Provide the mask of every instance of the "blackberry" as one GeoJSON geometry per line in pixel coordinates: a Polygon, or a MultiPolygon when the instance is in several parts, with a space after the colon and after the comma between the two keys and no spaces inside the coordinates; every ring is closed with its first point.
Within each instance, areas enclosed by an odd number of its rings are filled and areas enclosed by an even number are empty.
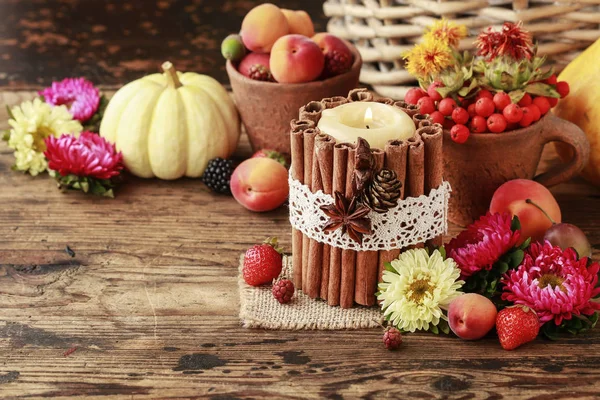
{"type": "Polygon", "coordinates": [[[218,157],[209,161],[207,166],[201,179],[212,191],[224,194],[230,194],[230,179],[233,172],[233,161],[218,157]]]}

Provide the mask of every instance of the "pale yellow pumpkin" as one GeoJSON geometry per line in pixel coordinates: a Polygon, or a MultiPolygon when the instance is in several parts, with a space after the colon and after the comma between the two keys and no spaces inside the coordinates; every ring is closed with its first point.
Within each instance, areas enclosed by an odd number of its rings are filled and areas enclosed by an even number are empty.
{"type": "Polygon", "coordinates": [[[235,105],[225,89],[211,77],[194,73],[180,73],[175,71],[171,63],[167,62],[163,64],[164,74],[153,74],[127,84],[114,94],[106,110],[100,128],[100,135],[115,144],[117,149],[122,152],[127,169],[136,176],[147,178],[176,179],[184,176],[196,178],[202,175],[207,165],[208,161],[216,157],[228,158],[236,149],[240,133],[240,121],[235,105]]]}

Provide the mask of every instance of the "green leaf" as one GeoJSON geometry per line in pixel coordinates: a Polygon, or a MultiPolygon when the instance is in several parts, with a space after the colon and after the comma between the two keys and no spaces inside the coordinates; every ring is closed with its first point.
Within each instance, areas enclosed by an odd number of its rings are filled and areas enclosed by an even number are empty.
{"type": "Polygon", "coordinates": [[[442,332],[448,335],[450,332],[450,328],[448,322],[445,320],[440,320],[438,327],[442,332]]]}
{"type": "Polygon", "coordinates": [[[494,267],[499,274],[504,274],[508,271],[509,267],[509,266],[506,262],[500,261],[494,265],[494,267]]]}
{"type": "Polygon", "coordinates": [[[10,138],[10,134],[11,135],[9,130],[8,130],[1,132],[2,134],[2,140],[8,142],[10,138]]]}
{"type": "Polygon", "coordinates": [[[525,91],[523,90],[514,90],[509,93],[509,97],[511,98],[511,102],[515,104],[519,102],[523,97],[525,95],[525,91]]]}
{"type": "Polygon", "coordinates": [[[99,105],[97,110],[95,114],[87,121],[83,125],[84,130],[97,133],[99,132],[100,125],[104,115],[104,113],[109,102],[110,101],[103,94],[100,99],[99,105]]]}
{"type": "Polygon", "coordinates": [[[435,334],[439,334],[439,331],[437,326],[434,326],[432,325],[429,330],[431,330],[429,331],[435,334]]]}
{"type": "Polygon", "coordinates": [[[552,85],[547,84],[539,82],[529,84],[525,87],[525,91],[528,93],[539,96],[551,97],[556,98],[560,98],[560,95],[552,85]]]}
{"type": "Polygon", "coordinates": [[[520,249],[517,249],[510,254],[510,259],[509,266],[512,270],[513,269],[519,266],[523,260],[524,258],[524,251],[520,249]]]}
{"type": "Polygon", "coordinates": [[[519,230],[521,230],[521,224],[519,219],[518,216],[515,215],[512,220],[511,225],[511,229],[513,232],[519,230]]]}
{"type": "Polygon", "coordinates": [[[531,243],[531,238],[527,238],[519,247],[519,249],[524,250],[528,248],[531,243]]]}
{"type": "Polygon", "coordinates": [[[386,271],[397,273],[397,272],[394,268],[390,262],[386,262],[385,264],[384,262],[384,267],[386,271]]]}
{"type": "Polygon", "coordinates": [[[446,260],[447,256],[446,250],[444,246],[440,246],[438,249],[439,253],[440,252],[442,259],[446,260]]]}
{"type": "Polygon", "coordinates": [[[15,118],[12,112],[10,107],[7,105],[6,104],[6,108],[9,119],[13,119],[14,120],[15,118]]]}

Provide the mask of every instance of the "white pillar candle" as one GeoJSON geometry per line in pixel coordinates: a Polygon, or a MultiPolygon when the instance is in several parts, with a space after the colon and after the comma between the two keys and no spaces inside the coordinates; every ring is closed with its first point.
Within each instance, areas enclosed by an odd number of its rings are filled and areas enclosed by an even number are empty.
{"type": "Polygon", "coordinates": [[[364,138],[372,148],[383,149],[388,141],[397,139],[405,140],[413,136],[416,129],[413,119],[397,107],[375,102],[353,102],[323,111],[318,126],[321,131],[335,138],[338,143],[355,143],[358,137],[364,138]]]}

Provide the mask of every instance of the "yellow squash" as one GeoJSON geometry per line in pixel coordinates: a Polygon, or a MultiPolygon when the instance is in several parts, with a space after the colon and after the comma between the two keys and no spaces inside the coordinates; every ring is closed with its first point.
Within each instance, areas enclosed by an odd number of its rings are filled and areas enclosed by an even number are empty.
{"type": "Polygon", "coordinates": [[[218,157],[228,158],[236,148],[240,133],[240,120],[234,104],[227,92],[218,82],[209,76],[192,73],[180,73],[175,71],[171,63],[167,62],[163,64],[164,73],[150,75],[125,85],[112,98],[105,112],[100,129],[100,134],[116,145],[117,149],[123,153],[125,164],[129,171],[138,176],[146,178],[176,179],[184,176],[196,178],[202,175],[209,160],[218,157]]]}
{"type": "MultiPolygon", "coordinates": [[[[553,111],[556,115],[577,125],[585,132],[590,144],[591,151],[589,164],[583,169],[582,176],[596,186],[600,186],[600,52],[600,38],[567,66],[558,77],[558,81],[568,81],[570,88],[570,94],[560,101],[553,111]]],[[[564,160],[570,159],[570,149],[564,145],[557,145],[557,151],[564,160]]]]}

